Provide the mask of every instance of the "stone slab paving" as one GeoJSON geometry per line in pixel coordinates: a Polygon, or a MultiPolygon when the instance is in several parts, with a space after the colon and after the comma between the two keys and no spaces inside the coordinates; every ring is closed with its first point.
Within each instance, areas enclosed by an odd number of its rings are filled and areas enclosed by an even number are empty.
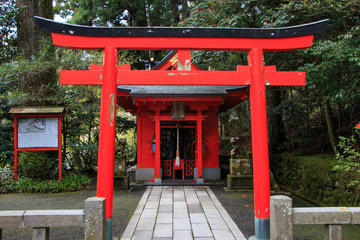
{"type": "Polygon", "coordinates": [[[130,221],[121,238],[123,240],[164,240],[168,239],[183,240],[203,240],[207,239],[218,240],[244,240],[246,239],[214,194],[208,186],[148,186],[141,199],[130,221]]]}

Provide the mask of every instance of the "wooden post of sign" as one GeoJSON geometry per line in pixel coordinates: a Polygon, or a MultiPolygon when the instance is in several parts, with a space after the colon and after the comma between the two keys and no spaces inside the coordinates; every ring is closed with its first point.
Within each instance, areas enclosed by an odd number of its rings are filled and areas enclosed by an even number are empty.
{"type": "Polygon", "coordinates": [[[14,181],[17,181],[18,179],[18,152],[17,148],[18,144],[18,126],[17,119],[18,121],[17,115],[14,115],[14,181]]]}

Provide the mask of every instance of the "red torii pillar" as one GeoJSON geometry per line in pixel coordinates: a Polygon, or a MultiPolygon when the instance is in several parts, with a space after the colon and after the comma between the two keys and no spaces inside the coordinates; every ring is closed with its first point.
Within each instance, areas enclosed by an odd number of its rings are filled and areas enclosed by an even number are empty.
{"type": "Polygon", "coordinates": [[[100,125],[98,155],[98,166],[97,189],[96,197],[102,197],[106,198],[106,234],[112,236],[112,220],[114,177],[114,167],[115,145],[116,115],[117,88],[116,81],[118,50],[114,47],[106,47],[104,50],[104,56],[103,77],[101,97],[100,125]]]}
{"type": "MultiPolygon", "coordinates": [[[[111,239],[111,229],[113,190],[115,128],[116,85],[250,85],[250,90],[254,179],[255,227],[255,239],[269,239],[270,205],[270,191],[267,128],[265,85],[280,86],[298,86],[305,85],[305,72],[277,72],[274,66],[265,67],[263,60],[263,51],[287,51],[307,48],[311,46],[314,34],[324,32],[329,20],[291,27],[272,29],[228,29],[158,28],[102,28],[78,26],[58,23],[42,18],[36,17],[37,22],[40,29],[51,32],[54,44],[61,47],[69,48],[105,50],[104,67],[94,66],[88,71],[61,71],[61,84],[102,84],[102,94],[101,105],[98,183],[97,196],[106,197],[107,239],[111,239]],[[116,66],[117,49],[144,50],[194,50],[249,51],[249,66],[238,66],[237,71],[131,71],[128,66],[116,66]]],[[[198,142],[198,150],[201,150],[201,138],[198,142]]],[[[157,152],[159,149],[159,136],[157,136],[157,152]]]]}
{"type": "Polygon", "coordinates": [[[262,49],[254,48],[249,51],[248,58],[251,76],[250,93],[251,125],[252,144],[253,168],[254,195],[255,221],[255,229],[259,229],[258,235],[260,240],[265,236],[270,236],[269,228],[261,226],[270,226],[270,186],[269,163],[268,138],[267,123],[266,98],[265,88],[266,89],[264,74],[264,68],[263,53],[262,49]]]}

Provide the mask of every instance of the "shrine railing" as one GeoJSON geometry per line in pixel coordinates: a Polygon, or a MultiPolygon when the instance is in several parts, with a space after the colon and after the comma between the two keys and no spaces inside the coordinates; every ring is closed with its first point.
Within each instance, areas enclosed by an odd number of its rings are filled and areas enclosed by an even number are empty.
{"type": "Polygon", "coordinates": [[[360,208],[356,207],[320,207],[298,208],[292,208],[292,199],[286,196],[272,196],[270,199],[270,235],[272,240],[293,240],[293,225],[307,225],[316,224],[325,226],[325,239],[338,240],[342,239],[341,225],[346,224],[360,224],[360,208]]]}
{"type": "Polygon", "coordinates": [[[48,240],[50,228],[65,227],[84,227],[84,239],[88,240],[93,239],[104,240],[106,231],[105,205],[105,198],[93,197],[85,200],[84,209],[70,210],[28,210],[6,211],[0,211],[0,240],[2,240],[2,229],[13,228],[33,228],[33,239],[48,240]]]}

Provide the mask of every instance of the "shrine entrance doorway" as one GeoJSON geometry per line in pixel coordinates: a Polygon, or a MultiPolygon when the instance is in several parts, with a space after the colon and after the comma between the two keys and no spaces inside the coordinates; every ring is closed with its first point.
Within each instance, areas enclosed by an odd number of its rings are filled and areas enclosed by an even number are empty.
{"type": "Polygon", "coordinates": [[[196,135],[196,125],[195,121],[161,121],[161,159],[162,179],[194,179],[194,169],[196,166],[195,151],[196,135]],[[176,159],[178,156],[178,162],[176,159]]]}

